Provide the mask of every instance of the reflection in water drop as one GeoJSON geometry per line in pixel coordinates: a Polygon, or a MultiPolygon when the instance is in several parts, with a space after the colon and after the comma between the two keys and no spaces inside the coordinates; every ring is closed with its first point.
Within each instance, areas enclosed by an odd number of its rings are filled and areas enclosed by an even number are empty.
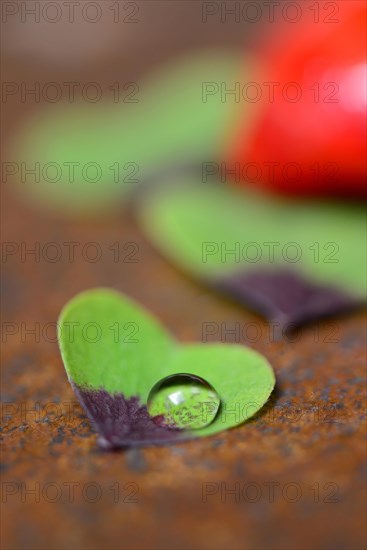
{"type": "Polygon", "coordinates": [[[206,380],[194,375],[182,373],[166,377],[156,383],[151,390],[148,397],[147,407],[149,413],[157,424],[171,428],[190,429],[197,429],[202,428],[212,423],[218,412],[220,405],[220,398],[212,386],[206,380]]]}

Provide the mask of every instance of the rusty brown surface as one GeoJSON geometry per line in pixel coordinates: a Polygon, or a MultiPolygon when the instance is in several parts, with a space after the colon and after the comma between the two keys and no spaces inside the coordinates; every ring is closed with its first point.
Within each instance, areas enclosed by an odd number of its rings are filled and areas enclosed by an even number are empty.
{"type": "Polygon", "coordinates": [[[128,212],[106,222],[60,222],[25,206],[6,192],[7,207],[4,213],[5,241],[33,245],[39,241],[41,248],[48,242],[99,242],[103,252],[102,260],[90,264],[78,253],[73,263],[64,256],[55,264],[16,254],[3,263],[3,322],[14,323],[19,332],[7,336],[3,352],[3,391],[2,516],[3,548],[7,550],[30,549],[117,549],[294,550],[361,550],[365,545],[363,521],[365,505],[363,494],[365,449],[363,416],[364,410],[365,314],[357,313],[318,324],[306,328],[299,333],[297,342],[270,342],[268,329],[257,316],[200,286],[171,267],[147,242],[128,212]],[[277,388],[268,405],[253,420],[238,428],[212,437],[173,446],[109,453],[98,450],[95,435],[80,408],[69,405],[76,401],[65,374],[52,327],[43,333],[47,323],[54,323],[64,303],[79,291],[96,286],[112,286],[132,296],[153,312],[181,342],[201,341],[203,322],[258,324],[263,332],[260,340],[246,343],[266,355],[276,371],[277,388]],[[139,247],[138,263],[114,262],[110,245],[135,241],[139,247]],[[23,332],[39,323],[40,337],[23,332]],[[24,411],[40,406],[38,413],[24,411]],[[235,488],[236,495],[225,492],[235,488]]]}
{"type": "MultiPolygon", "coordinates": [[[[1,532],[3,550],[118,550],[361,550],[366,544],[364,525],[365,439],[364,415],[365,393],[365,313],[356,313],[303,329],[296,342],[269,342],[269,330],[259,317],[200,286],[170,266],[147,242],[128,213],[102,223],[59,221],[22,203],[11,195],[9,185],[3,185],[2,239],[28,248],[53,242],[60,244],[72,241],[79,243],[75,261],[69,263],[64,246],[62,260],[52,263],[28,255],[23,262],[19,252],[2,263],[2,497],[1,532]],[[246,425],[213,437],[178,445],[105,454],[96,447],[96,436],[78,405],[68,382],[57,346],[53,325],[63,305],[77,292],[96,286],[111,286],[129,294],[156,315],[180,342],[202,341],[203,322],[240,323],[242,329],[256,322],[263,334],[257,342],[242,342],[262,352],[275,368],[278,387],[266,407],[246,425]],[[139,263],[115,262],[110,245],[135,241],[139,246],[139,263]],[[87,242],[97,242],[103,250],[102,260],[94,264],[85,260],[79,250],[87,242]],[[5,335],[6,328],[17,333],[5,335]],[[36,334],[25,333],[35,327],[36,334]]],[[[3,66],[3,81],[86,81],[113,82],[118,78],[125,81],[138,80],[162,61],[201,46],[239,46],[267,33],[256,28],[252,34],[244,25],[202,24],[200,2],[148,2],[142,25],[134,28],[137,35],[133,52],[122,43],[107,59],[93,60],[90,64],[63,66],[51,60],[45,70],[28,55],[11,57],[3,66]],[[156,21],[161,18],[166,36],[156,21]]],[[[7,134],[21,126],[35,106],[21,103],[15,96],[2,110],[2,122],[7,134]]],[[[128,29],[120,28],[121,40],[128,29]]],[[[10,33],[13,43],[19,39],[10,33]]]]}

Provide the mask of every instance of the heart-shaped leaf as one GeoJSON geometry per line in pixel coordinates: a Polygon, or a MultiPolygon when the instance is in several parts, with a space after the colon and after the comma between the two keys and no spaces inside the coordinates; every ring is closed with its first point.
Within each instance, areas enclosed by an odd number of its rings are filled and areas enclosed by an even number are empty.
{"type": "Polygon", "coordinates": [[[182,346],[172,338],[156,320],[139,306],[121,294],[107,289],[95,289],[80,294],[69,302],[62,311],[59,321],[59,345],[68,377],[85,410],[101,435],[101,444],[110,447],[121,447],[133,445],[155,444],[214,434],[242,423],[259,410],[267,400],[274,386],[275,380],[273,371],[265,358],[253,350],[237,345],[211,344],[196,344],[182,346]],[[147,412],[147,402],[150,390],[161,379],[177,373],[187,373],[204,379],[215,389],[221,401],[219,412],[212,423],[200,429],[190,430],[171,429],[157,423],[147,412]]]}
{"type": "Polygon", "coordinates": [[[366,263],[366,234],[364,209],[356,206],[318,202],[304,202],[242,191],[218,185],[206,185],[193,182],[193,184],[165,186],[148,196],[139,209],[138,216],[149,237],[167,257],[211,286],[231,295],[284,326],[290,323],[297,324],[360,304],[365,299],[366,263]]]}

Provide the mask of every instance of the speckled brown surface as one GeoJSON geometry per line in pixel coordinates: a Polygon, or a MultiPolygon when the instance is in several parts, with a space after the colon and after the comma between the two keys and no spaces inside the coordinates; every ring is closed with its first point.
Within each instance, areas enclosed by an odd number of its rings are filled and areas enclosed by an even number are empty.
{"type": "MultiPolygon", "coordinates": [[[[104,223],[58,221],[21,203],[10,194],[10,183],[2,185],[2,240],[31,248],[39,241],[41,254],[46,243],[57,242],[63,249],[62,261],[51,263],[28,255],[23,262],[20,253],[2,260],[2,480],[1,546],[5,550],[307,550],[361,550],[366,544],[363,520],[366,505],[362,488],[365,478],[364,378],[366,317],[362,312],[351,315],[302,330],[297,342],[269,341],[270,328],[254,315],[180,274],[152,249],[128,214],[104,223]],[[55,339],[54,324],[62,307],[76,292],[99,285],[110,286],[128,293],[157,315],[180,342],[202,341],[204,323],[218,323],[218,332],[207,341],[225,339],[228,343],[235,338],[224,332],[240,322],[240,331],[253,340],[247,344],[265,354],[276,370],[277,388],[266,408],[246,425],[214,437],[177,445],[110,453],[99,450],[93,432],[68,383],[55,339]],[[97,242],[102,248],[102,260],[94,264],[84,260],[80,252],[84,243],[97,242]],[[138,263],[124,263],[122,245],[133,241],[139,245],[138,263]],[[80,242],[74,262],[69,262],[63,242],[80,242]],[[111,246],[120,241],[121,261],[115,263],[111,246]],[[25,333],[35,327],[36,334],[25,333]]],[[[269,34],[269,29],[242,24],[223,25],[219,17],[204,26],[201,21],[201,2],[147,2],[141,7],[142,23],[132,28],[118,27],[120,41],[105,59],[92,57],[89,62],[61,63],[50,54],[45,67],[34,52],[20,49],[28,30],[23,24],[7,33],[2,62],[2,81],[29,82],[99,81],[104,90],[117,78],[123,82],[138,80],[162,61],[201,46],[246,46],[269,34]],[[123,40],[133,33],[129,48],[123,40]]],[[[21,126],[37,105],[33,101],[22,103],[16,94],[2,108],[2,128],[7,136],[21,126]]],[[[39,54],[53,45],[42,43],[42,33],[34,32],[39,54]]],[[[69,34],[52,25],[56,42],[69,34]]],[[[102,29],[93,25],[95,36],[102,29]]]]}
{"type": "MultiPolygon", "coordinates": [[[[302,330],[295,341],[269,342],[269,329],[257,316],[196,284],[171,267],[150,247],[128,213],[103,223],[56,221],[21,204],[6,192],[7,207],[3,215],[4,241],[28,244],[54,242],[98,242],[103,251],[102,260],[89,264],[78,252],[73,263],[65,255],[57,263],[37,262],[29,255],[23,263],[19,253],[3,261],[3,323],[16,323],[18,334],[3,334],[3,389],[2,517],[3,549],[79,549],[174,550],[188,549],[223,550],[361,550],[365,545],[363,521],[365,505],[363,496],[365,445],[364,412],[365,314],[359,313],[337,318],[302,330]],[[171,446],[109,453],[97,449],[96,438],[67,381],[52,327],[64,302],[83,289],[107,285],[128,293],[157,315],[180,341],[202,341],[203,323],[238,323],[253,341],[256,322],[262,337],[248,344],[266,355],[277,373],[277,389],[268,405],[248,424],[218,436],[171,446]],[[138,263],[115,262],[109,246],[116,242],[135,242],[139,245],[138,263]],[[39,322],[40,336],[24,333],[39,322]],[[39,412],[25,412],[39,406],[39,412]]],[[[233,339],[220,331],[209,340],[233,339]]],[[[6,325],[7,330],[15,330],[15,325],[6,325]]]]}

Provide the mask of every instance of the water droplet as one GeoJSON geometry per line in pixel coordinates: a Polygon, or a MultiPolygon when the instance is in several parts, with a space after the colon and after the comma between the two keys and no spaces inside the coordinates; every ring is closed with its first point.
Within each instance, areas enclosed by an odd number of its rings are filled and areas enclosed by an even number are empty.
{"type": "Polygon", "coordinates": [[[171,428],[190,429],[200,429],[212,423],[218,412],[220,405],[220,398],[212,386],[205,380],[195,375],[181,373],[168,376],[162,379],[155,384],[149,393],[147,405],[148,411],[156,423],[171,428]]]}

